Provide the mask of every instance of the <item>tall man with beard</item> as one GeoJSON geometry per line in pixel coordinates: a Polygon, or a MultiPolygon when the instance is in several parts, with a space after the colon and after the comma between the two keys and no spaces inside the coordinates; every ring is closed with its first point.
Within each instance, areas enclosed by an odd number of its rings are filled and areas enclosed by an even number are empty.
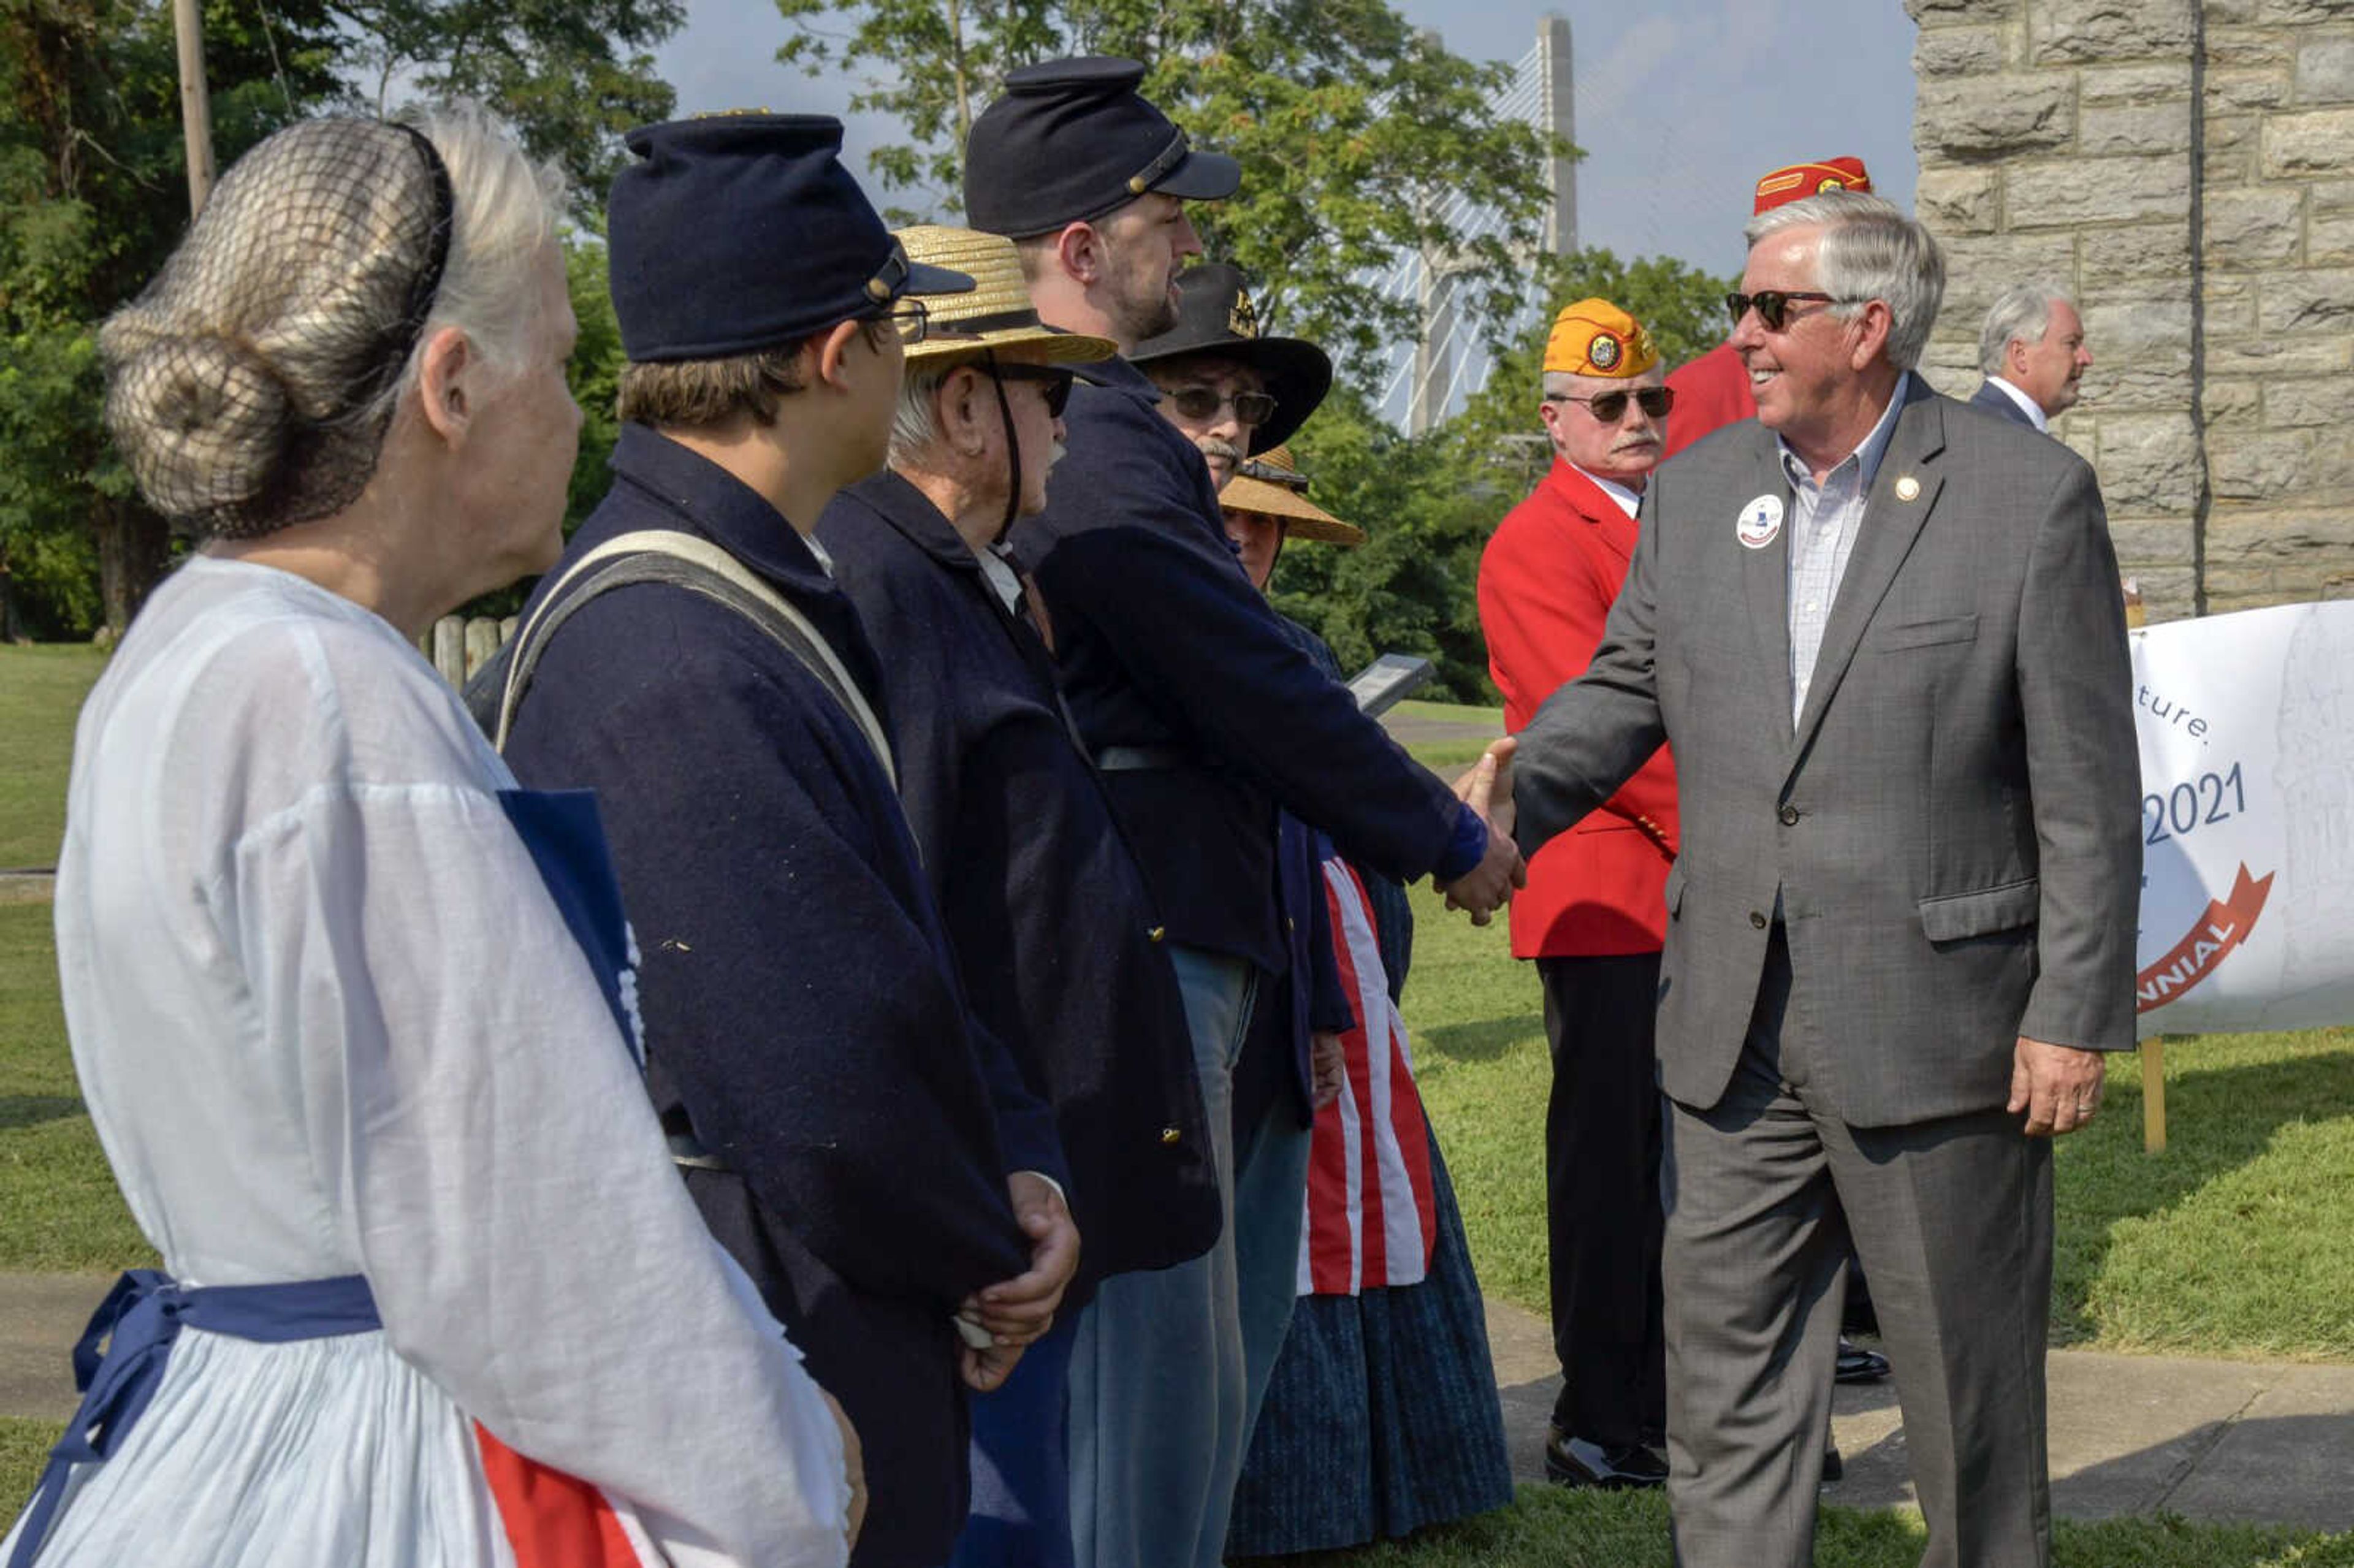
{"type": "MultiPolygon", "coordinates": [[[[1229,1080],[1259,976],[1286,967],[1275,897],[1274,838],[1278,801],[1367,863],[1405,879],[1433,874],[1479,919],[1509,896],[1519,863],[1506,838],[1412,760],[1285,636],[1235,561],[1202,454],[1157,412],[1158,389],[1117,359],[1099,387],[1076,388],[1066,414],[1070,450],[1045,513],[1013,530],[1014,548],[1036,577],[1055,626],[1059,680],[1159,899],[1183,996],[1224,1194],[1232,1208],[1229,1080]]],[[[1201,249],[1182,204],[1232,195],[1241,176],[1233,161],[1203,153],[1136,90],[1145,69],[1133,61],[1087,58],[1023,68],[972,126],[966,155],[966,207],[973,226],[1016,239],[1037,313],[1048,323],[1132,346],[1174,323],[1176,270],[1201,249]]],[[[1216,1567],[1246,1437],[1246,1402],[1231,1222],[1210,1254],[1193,1264],[1107,1281],[1082,1322],[1071,1375],[1074,1526],[1082,1563],[1216,1567]]]]}

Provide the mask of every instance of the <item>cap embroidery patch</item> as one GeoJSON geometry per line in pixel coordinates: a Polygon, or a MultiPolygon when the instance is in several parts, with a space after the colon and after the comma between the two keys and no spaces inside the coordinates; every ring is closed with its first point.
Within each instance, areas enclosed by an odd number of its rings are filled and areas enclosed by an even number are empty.
{"type": "Polygon", "coordinates": [[[1606,373],[1618,364],[1621,355],[1621,347],[1617,338],[1606,333],[1597,333],[1589,344],[1587,356],[1595,367],[1606,373]]]}

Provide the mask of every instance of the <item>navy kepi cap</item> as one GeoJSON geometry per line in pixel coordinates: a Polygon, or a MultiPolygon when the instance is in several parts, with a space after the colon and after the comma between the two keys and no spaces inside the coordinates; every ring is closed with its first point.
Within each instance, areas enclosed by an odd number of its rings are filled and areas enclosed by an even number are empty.
{"type": "Polygon", "coordinates": [[[970,227],[1016,238],[1049,232],[1069,223],[1099,218],[1151,190],[1182,199],[1215,200],[1231,196],[1240,185],[1241,168],[1231,157],[1193,150],[1184,132],[1137,91],[1147,68],[1132,59],[1082,56],[1016,69],[1006,77],[1004,92],[974,122],[967,141],[964,204],[970,227]]]}
{"type": "Polygon", "coordinates": [[[840,158],[843,126],[832,117],[744,112],[705,116],[633,129],[624,142],[638,159],[616,175],[609,203],[608,242],[611,292],[626,356],[637,363],[725,358],[783,346],[849,319],[876,314],[902,294],[953,293],[970,290],[973,281],[960,272],[911,264],[840,158]]]}

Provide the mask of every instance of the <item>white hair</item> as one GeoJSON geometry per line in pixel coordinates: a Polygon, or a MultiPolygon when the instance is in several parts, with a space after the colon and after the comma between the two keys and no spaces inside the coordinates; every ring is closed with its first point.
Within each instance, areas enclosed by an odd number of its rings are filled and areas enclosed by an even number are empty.
{"type": "Polygon", "coordinates": [[[1945,266],[1940,249],[1926,228],[1883,198],[1854,191],[1835,191],[1803,198],[1755,216],[1744,230],[1751,248],[1770,235],[1794,227],[1822,226],[1818,256],[1818,288],[1835,297],[1829,311],[1842,320],[1854,320],[1872,299],[1884,302],[1892,317],[1883,356],[1895,369],[1909,370],[1916,367],[1935,321],[1945,288],[1945,266]]]}
{"type": "Polygon", "coordinates": [[[2065,304],[2073,309],[2073,299],[2054,283],[2037,279],[2006,289],[1989,309],[1983,324],[1979,343],[1979,370],[1986,376],[1995,376],[2003,369],[2009,342],[2016,340],[2040,344],[2049,328],[2054,305],[2065,304]]]}
{"type": "Polygon", "coordinates": [[[455,327],[462,331],[495,370],[521,369],[541,301],[535,271],[545,250],[558,238],[565,187],[563,176],[554,164],[535,164],[479,103],[461,101],[424,113],[412,122],[440,154],[451,180],[454,220],[449,252],[434,303],[403,376],[400,391],[405,393],[419,374],[423,346],[438,328],[455,327]]]}
{"type": "Polygon", "coordinates": [[[907,366],[904,374],[889,434],[887,461],[893,469],[902,469],[928,450],[942,437],[938,410],[938,395],[949,376],[963,362],[937,360],[907,366]]]}

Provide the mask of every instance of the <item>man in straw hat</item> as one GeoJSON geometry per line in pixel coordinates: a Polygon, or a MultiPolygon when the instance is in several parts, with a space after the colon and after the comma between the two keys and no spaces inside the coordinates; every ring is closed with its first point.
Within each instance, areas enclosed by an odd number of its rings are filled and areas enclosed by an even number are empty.
{"type": "MultiPolygon", "coordinates": [[[[1286,968],[1274,896],[1275,806],[1284,803],[1373,865],[1405,878],[1435,873],[1480,918],[1508,896],[1518,859],[1481,816],[1411,760],[1287,639],[1239,569],[1222,533],[1214,482],[1199,451],[1156,412],[1159,391],[1122,360],[1111,360],[1101,386],[1076,388],[1067,416],[1070,452],[1044,514],[1015,524],[1013,543],[1036,576],[1054,620],[1058,677],[1162,908],[1230,1206],[1229,1074],[1259,977],[1286,968]]],[[[1202,153],[1137,90],[1145,69],[1132,60],[1055,60],[1013,71],[968,137],[965,201],[972,225],[1017,241],[1033,302],[1046,323],[1131,347],[1175,323],[1177,269],[1200,249],[1182,203],[1230,196],[1240,181],[1233,162],[1202,153]]],[[[1246,1435],[1246,1399],[1230,1226],[1204,1260],[1107,1281],[1082,1328],[1073,1363],[1074,1528],[1083,1563],[1216,1565],[1246,1435]],[[1120,1468],[1096,1467],[1093,1455],[1120,1455],[1120,1468]]]]}
{"type": "MultiPolygon", "coordinates": [[[[1573,1484],[1653,1488],[1665,1482],[1665,1389],[1660,1287],[1659,1118],[1651,1027],[1665,924],[1662,888],[1678,843],[1673,765],[1663,747],[1603,805],[1531,860],[1528,887],[1511,909],[1513,956],[1537,963],[1553,1072],[1545,1129],[1552,1330],[1564,1381],[1554,1405],[1544,1461],[1550,1478],[1573,1484]]],[[[1481,624],[1510,732],[1523,728],[1544,698],[1590,663],[1638,540],[1637,503],[1661,453],[1674,400],[1649,331],[1615,303],[1591,297],[1561,309],[1544,347],[1540,416],[1555,459],[1534,492],[1503,519],[1482,555],[1478,585],[1481,624]]]]}
{"type": "Polygon", "coordinates": [[[852,1561],[879,1568],[925,1568],[947,1558],[967,1511],[966,1387],[993,1389],[1049,1320],[1078,1243],[1057,1186],[1066,1174],[1052,1119],[997,1042],[971,1024],[952,944],[894,792],[880,662],[808,536],[836,491],[882,463],[901,384],[903,338],[922,335],[922,295],[970,288],[970,277],[910,261],[838,160],[842,126],[825,118],[744,113],[635,130],[609,205],[612,291],[624,352],[613,487],[526,608],[517,675],[531,674],[506,749],[523,779],[598,790],[643,954],[640,994],[650,1042],[647,1081],[699,1208],[848,1413],[863,1443],[873,1502],[852,1561]],[[701,578],[639,582],[586,598],[574,568],[599,549],[652,533],[707,564],[701,578]],[[539,615],[554,598],[566,618],[526,672],[539,615]]]}
{"type": "MultiPolygon", "coordinates": [[[[1681,409],[1667,436],[1663,457],[1673,456],[1719,428],[1755,416],[1756,405],[1747,369],[1730,340],[1670,373],[1666,383],[1678,396],[1681,409]]],[[[1828,192],[1872,193],[1872,185],[1862,161],[1850,155],[1778,167],[1761,177],[1753,191],[1753,216],[1795,201],[1828,192]]]]}
{"type": "Polygon", "coordinates": [[[1829,191],[1755,216],[1741,287],[1726,302],[1760,409],[1652,474],[1633,559],[1591,666],[1536,711],[1514,757],[1520,839],[1532,854],[1604,803],[1663,742],[1674,745],[1680,813],[1655,1027],[1665,1118],[1669,1489],[1679,1561],[1691,1568],[1808,1563],[1848,1245],[1872,1274],[1935,1568],[2031,1568],[2051,1559],[2043,1375],[2052,1245],[2052,1142],[2098,1114],[2104,1053],[2134,1045],[2134,927],[2141,846],[2130,669],[2114,555],[2092,471],[2063,446],[1937,396],[1914,373],[1943,296],[1944,259],[1923,226],[1876,196],[1829,191]]]}
{"type": "Polygon", "coordinates": [[[930,301],[925,338],[909,348],[886,471],[847,488],[824,513],[818,533],[879,654],[896,742],[899,793],[981,1022],[1008,1046],[1031,1083],[1054,1105],[1071,1176],[1068,1197],[1086,1245],[1052,1330],[1030,1347],[1005,1386],[973,1406],[974,1496],[954,1563],[1055,1565],[1071,1562],[1064,1378],[1081,1311],[1103,1277],[1179,1264],[1207,1250],[1223,1224],[1209,1137],[1176,980],[1150,891],[1056,692],[1044,619],[1001,543],[1011,522],[1043,508],[1073,376],[1112,355],[1113,343],[1040,324],[1009,240],[969,230],[922,227],[900,232],[910,258],[971,274],[972,293],[930,301]]]}

